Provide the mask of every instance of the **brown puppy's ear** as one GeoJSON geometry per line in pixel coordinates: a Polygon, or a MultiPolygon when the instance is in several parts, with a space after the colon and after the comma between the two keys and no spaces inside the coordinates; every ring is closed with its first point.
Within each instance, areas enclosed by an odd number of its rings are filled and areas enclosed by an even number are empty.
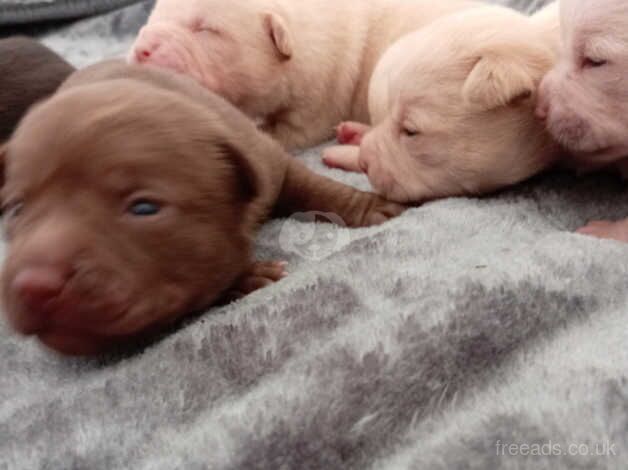
{"type": "Polygon", "coordinates": [[[251,203],[258,197],[261,192],[262,183],[259,177],[258,173],[244,153],[234,145],[230,143],[223,143],[221,147],[223,154],[229,159],[235,170],[237,179],[235,190],[236,199],[245,203],[251,203]]]}
{"type": "Polygon", "coordinates": [[[263,25],[273,44],[279,55],[286,60],[290,58],[293,52],[292,47],[292,39],[284,19],[278,15],[273,13],[265,13],[263,16],[263,25]]]}
{"type": "Polygon", "coordinates": [[[478,59],[463,85],[462,92],[463,98],[467,104],[473,105],[485,110],[489,110],[519,102],[532,96],[543,74],[538,67],[531,63],[526,63],[526,58],[499,54],[491,55],[487,54],[478,59]]]}

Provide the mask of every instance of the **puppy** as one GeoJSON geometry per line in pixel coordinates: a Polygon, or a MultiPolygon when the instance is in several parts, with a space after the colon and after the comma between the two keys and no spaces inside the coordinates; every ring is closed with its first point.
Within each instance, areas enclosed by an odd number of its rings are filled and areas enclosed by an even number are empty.
{"type": "Polygon", "coordinates": [[[428,24],[436,18],[478,4],[467,0],[411,0],[308,0],[295,2],[291,0],[237,0],[229,2],[228,9],[221,0],[199,0],[184,2],[176,0],[158,0],[146,26],[141,31],[129,55],[131,63],[152,64],[192,76],[207,88],[218,93],[262,123],[262,127],[288,148],[301,148],[322,142],[332,136],[334,126],[346,119],[366,121],[368,84],[374,66],[387,47],[402,35],[428,24]]]}
{"type": "Polygon", "coordinates": [[[282,264],[253,264],[251,242],[259,224],[272,213],[280,215],[317,210],[336,214],[350,227],[376,224],[400,213],[404,208],[310,172],[229,103],[199,87],[192,80],[148,67],[131,67],[112,61],[75,73],[54,96],[27,114],[3,151],[6,162],[6,182],[2,191],[8,245],[1,286],[4,308],[10,324],[21,334],[37,336],[48,347],[67,354],[95,354],[119,342],[133,339],[137,334],[165,326],[188,312],[206,308],[231,289],[246,293],[283,276],[282,264]]]}
{"type": "Polygon", "coordinates": [[[12,37],[0,40],[0,143],[8,138],[23,115],[32,104],[52,94],[73,71],[73,67],[52,51],[35,40],[23,37],[12,37]]]}
{"type": "MultiPolygon", "coordinates": [[[[563,54],[555,67],[545,77],[540,88],[540,98],[537,110],[538,116],[546,121],[548,130],[571,154],[568,165],[582,171],[590,171],[611,165],[617,167],[625,177],[628,172],[628,4],[620,0],[561,0],[560,16],[563,42],[563,54]]],[[[628,220],[615,223],[605,222],[595,222],[580,230],[584,234],[628,241],[628,220]]]]}
{"type": "Polygon", "coordinates": [[[447,16],[420,30],[401,38],[383,56],[373,75],[368,103],[374,128],[355,123],[346,123],[337,128],[340,142],[354,145],[328,148],[323,157],[327,165],[367,173],[373,188],[389,199],[401,202],[418,202],[443,197],[486,193],[521,181],[551,165],[558,155],[558,149],[534,115],[537,87],[545,73],[555,62],[556,50],[552,47],[551,28],[546,27],[547,17],[540,23],[513,10],[496,6],[483,6],[447,16]]]}

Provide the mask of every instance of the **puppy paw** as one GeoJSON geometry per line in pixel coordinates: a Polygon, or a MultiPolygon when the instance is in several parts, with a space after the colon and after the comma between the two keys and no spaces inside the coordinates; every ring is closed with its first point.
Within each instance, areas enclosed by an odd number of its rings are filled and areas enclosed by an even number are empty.
{"type": "Polygon", "coordinates": [[[356,122],[347,121],[340,124],[336,127],[336,134],[337,140],[340,144],[355,145],[360,145],[363,136],[370,130],[370,126],[356,122]]]}
{"type": "Polygon", "coordinates": [[[358,226],[365,227],[381,224],[402,214],[409,207],[393,202],[389,201],[379,196],[373,195],[373,199],[364,213],[358,226]]]}
{"type": "Polygon", "coordinates": [[[326,148],[323,152],[322,157],[323,163],[329,167],[354,172],[363,172],[359,164],[359,147],[352,145],[342,145],[340,146],[334,146],[326,148]]]}
{"type": "Polygon", "coordinates": [[[607,221],[594,221],[590,222],[585,226],[576,231],[578,233],[584,235],[605,239],[618,240],[616,241],[628,242],[628,218],[617,222],[607,221]]]}
{"type": "Polygon", "coordinates": [[[247,272],[240,277],[225,296],[227,300],[237,300],[255,291],[268,286],[282,279],[287,276],[286,268],[288,262],[278,261],[256,261],[247,272]]]}

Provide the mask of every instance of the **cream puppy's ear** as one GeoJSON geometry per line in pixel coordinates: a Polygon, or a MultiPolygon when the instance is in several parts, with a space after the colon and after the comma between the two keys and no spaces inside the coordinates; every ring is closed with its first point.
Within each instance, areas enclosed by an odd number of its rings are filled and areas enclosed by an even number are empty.
{"type": "Polygon", "coordinates": [[[292,47],[292,38],[284,19],[279,15],[272,13],[265,13],[263,16],[263,25],[267,33],[272,41],[275,48],[280,56],[285,59],[289,59],[292,55],[293,52],[292,47]]]}
{"type": "Polygon", "coordinates": [[[537,87],[537,82],[540,77],[535,73],[535,69],[524,63],[524,59],[513,56],[491,55],[485,55],[478,59],[466,80],[463,86],[462,92],[464,100],[469,104],[488,110],[497,108],[529,98],[537,87]]]}

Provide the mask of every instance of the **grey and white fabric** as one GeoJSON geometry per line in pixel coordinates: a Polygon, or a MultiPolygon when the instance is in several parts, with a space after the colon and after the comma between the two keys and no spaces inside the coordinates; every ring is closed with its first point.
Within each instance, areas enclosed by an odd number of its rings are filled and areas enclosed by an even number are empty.
{"type": "MultiPolygon", "coordinates": [[[[260,258],[289,260],[290,277],[242,300],[193,318],[153,343],[98,360],[62,358],[44,350],[37,343],[14,336],[0,323],[0,469],[570,469],[625,469],[628,461],[628,245],[575,235],[572,231],[590,219],[628,217],[628,193],[620,180],[604,175],[581,177],[553,172],[506,191],[478,199],[456,198],[425,204],[380,227],[352,230],[293,219],[271,221],[263,227],[256,246],[260,258]]],[[[48,32],[42,39],[78,66],[124,53],[150,9],[146,2],[48,32]]],[[[322,168],[318,148],[298,156],[315,170],[359,187],[369,187],[363,177],[322,168]]],[[[515,5],[522,9],[539,5],[521,1],[515,5]]]]}

